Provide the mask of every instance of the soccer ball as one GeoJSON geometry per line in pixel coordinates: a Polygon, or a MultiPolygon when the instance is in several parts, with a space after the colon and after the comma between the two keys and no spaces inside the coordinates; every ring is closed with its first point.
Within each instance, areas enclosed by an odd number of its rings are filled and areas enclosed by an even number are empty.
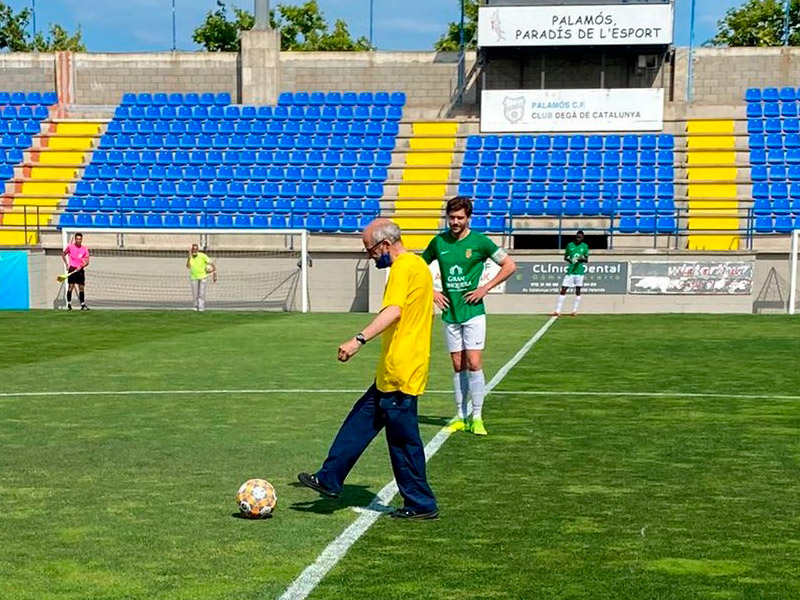
{"type": "Polygon", "coordinates": [[[241,515],[248,518],[261,518],[270,517],[277,503],[277,497],[274,487],[267,481],[263,479],[250,479],[240,486],[236,494],[236,501],[241,515]]]}

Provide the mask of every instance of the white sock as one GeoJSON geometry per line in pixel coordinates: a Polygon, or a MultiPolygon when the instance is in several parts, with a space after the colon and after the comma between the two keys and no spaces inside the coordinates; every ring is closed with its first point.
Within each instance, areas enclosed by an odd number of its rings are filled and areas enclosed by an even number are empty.
{"type": "Polygon", "coordinates": [[[572,312],[576,314],[580,305],[582,296],[580,295],[576,295],[574,300],[572,312]]]}
{"type": "Polygon", "coordinates": [[[559,295],[557,301],[556,309],[555,313],[561,313],[564,304],[566,299],[566,295],[559,295]]]}
{"type": "Polygon", "coordinates": [[[483,371],[469,371],[469,387],[473,405],[472,412],[473,419],[478,419],[482,418],[482,409],[484,404],[485,390],[485,380],[483,371]]]}
{"type": "Polygon", "coordinates": [[[464,371],[462,372],[454,372],[453,376],[454,390],[454,394],[458,418],[464,419],[467,413],[466,409],[468,404],[469,384],[468,373],[464,371]]]}

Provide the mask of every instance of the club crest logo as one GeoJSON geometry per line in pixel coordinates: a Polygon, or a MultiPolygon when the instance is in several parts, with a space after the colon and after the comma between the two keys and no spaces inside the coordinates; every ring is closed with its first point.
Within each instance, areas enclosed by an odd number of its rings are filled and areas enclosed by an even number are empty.
{"type": "Polygon", "coordinates": [[[496,38],[496,42],[506,41],[505,32],[504,28],[501,22],[499,10],[495,10],[491,17],[490,22],[491,28],[496,38]]]}
{"type": "Polygon", "coordinates": [[[513,124],[517,123],[523,119],[525,108],[525,99],[523,96],[515,97],[510,97],[506,96],[503,101],[504,113],[505,118],[509,123],[513,124]]]}
{"type": "Polygon", "coordinates": [[[465,253],[465,257],[468,259],[471,258],[472,254],[472,249],[466,249],[465,253]]]}

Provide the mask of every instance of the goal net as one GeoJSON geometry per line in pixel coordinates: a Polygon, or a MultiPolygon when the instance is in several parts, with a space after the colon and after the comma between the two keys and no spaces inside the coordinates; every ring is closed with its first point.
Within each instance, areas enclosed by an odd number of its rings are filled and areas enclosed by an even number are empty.
{"type": "MultiPolygon", "coordinates": [[[[205,252],[214,263],[217,273],[217,282],[208,275],[205,297],[205,309],[271,310],[308,312],[308,234],[306,230],[271,230],[112,229],[81,229],[84,245],[90,249],[90,263],[86,271],[86,300],[90,308],[192,309],[194,305],[187,259],[192,244],[198,244],[200,251],[205,252]]],[[[64,281],[54,302],[54,308],[65,308],[67,285],[64,281]]],[[[63,248],[72,241],[77,229],[63,229],[62,234],[63,248]]]]}

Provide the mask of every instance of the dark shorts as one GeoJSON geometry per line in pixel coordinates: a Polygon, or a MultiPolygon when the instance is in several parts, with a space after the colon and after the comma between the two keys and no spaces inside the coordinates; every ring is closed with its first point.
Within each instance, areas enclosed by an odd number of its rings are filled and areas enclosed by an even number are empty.
{"type": "Polygon", "coordinates": [[[74,284],[85,285],[85,269],[81,269],[77,271],[70,274],[67,280],[69,284],[74,284]]]}

